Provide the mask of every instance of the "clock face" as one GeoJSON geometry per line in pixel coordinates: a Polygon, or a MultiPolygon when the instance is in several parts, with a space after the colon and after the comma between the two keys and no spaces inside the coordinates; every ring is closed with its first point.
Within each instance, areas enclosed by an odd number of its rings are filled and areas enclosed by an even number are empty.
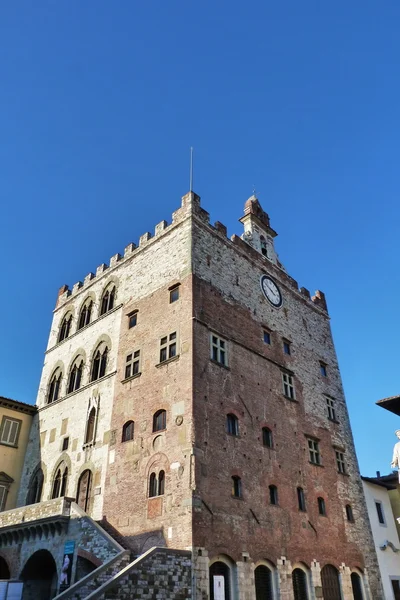
{"type": "Polygon", "coordinates": [[[260,279],[260,283],[262,291],[265,296],[268,300],[274,307],[278,308],[282,306],[282,295],[276,283],[269,276],[263,275],[260,279]]]}

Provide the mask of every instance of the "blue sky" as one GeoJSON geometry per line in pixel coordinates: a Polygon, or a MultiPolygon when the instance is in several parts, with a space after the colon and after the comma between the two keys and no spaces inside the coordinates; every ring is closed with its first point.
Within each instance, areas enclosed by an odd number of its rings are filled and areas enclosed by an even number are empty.
{"type": "Polygon", "coordinates": [[[34,403],[57,289],[64,283],[73,284],[164,218],[168,220],[188,187],[189,146],[195,146],[195,189],[212,218],[226,223],[230,234],[239,232],[243,204],[255,186],[278,234],[277,246],[282,262],[303,287],[326,292],[362,473],[389,472],[395,429],[400,428],[400,418],[374,406],[377,399],[399,393],[399,234],[400,46],[398,1],[302,2],[175,0],[146,2],[93,0],[21,2],[3,4],[0,10],[0,170],[2,283],[0,298],[0,394],[34,403]]]}

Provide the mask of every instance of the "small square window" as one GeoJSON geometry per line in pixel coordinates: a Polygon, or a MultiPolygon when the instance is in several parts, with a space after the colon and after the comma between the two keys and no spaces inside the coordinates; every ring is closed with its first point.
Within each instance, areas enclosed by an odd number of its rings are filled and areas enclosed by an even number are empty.
{"type": "Polygon", "coordinates": [[[138,313],[136,310],[135,312],[128,315],[128,325],[129,329],[135,327],[137,324],[137,319],[138,313]]]}
{"type": "Polygon", "coordinates": [[[320,363],[320,374],[325,377],[327,376],[327,365],[325,363],[321,362],[320,363]]]}
{"type": "Polygon", "coordinates": [[[264,343],[270,345],[271,343],[271,337],[270,332],[269,332],[265,330],[264,329],[263,336],[264,343]]]}
{"type": "Polygon", "coordinates": [[[176,302],[179,298],[180,293],[179,290],[179,286],[180,285],[176,286],[170,290],[170,303],[176,302]]]}
{"type": "Polygon", "coordinates": [[[62,442],[62,451],[66,451],[68,449],[69,443],[69,437],[65,437],[62,442]]]}
{"type": "Polygon", "coordinates": [[[284,341],[283,344],[283,349],[285,354],[290,355],[291,353],[291,346],[290,342],[286,341],[284,341]]]}

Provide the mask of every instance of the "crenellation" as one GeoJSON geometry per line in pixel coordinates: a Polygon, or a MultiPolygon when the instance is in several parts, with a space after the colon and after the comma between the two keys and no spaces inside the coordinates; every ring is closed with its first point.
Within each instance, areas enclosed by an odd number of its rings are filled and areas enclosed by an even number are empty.
{"type": "Polygon", "coordinates": [[[300,288],[300,293],[308,299],[311,300],[311,296],[310,292],[307,288],[303,287],[300,288]]]}
{"type": "Polygon", "coordinates": [[[124,258],[126,258],[132,254],[133,252],[137,247],[135,243],[132,242],[126,246],[124,250],[124,258]]]}
{"type": "Polygon", "coordinates": [[[227,237],[227,227],[220,222],[221,221],[216,221],[214,224],[214,226],[215,230],[223,235],[223,236],[227,237]]]}
{"type": "Polygon", "coordinates": [[[102,274],[109,268],[107,264],[103,263],[97,267],[96,272],[96,277],[100,276],[102,274]]]}
{"type": "Polygon", "coordinates": [[[120,261],[121,261],[121,257],[120,253],[117,253],[110,258],[110,262],[109,267],[112,268],[120,261]]]}
{"type": "Polygon", "coordinates": [[[158,235],[168,227],[168,224],[166,220],[163,220],[155,226],[155,233],[156,237],[158,235]]]}
{"type": "Polygon", "coordinates": [[[140,236],[139,241],[139,247],[143,245],[151,239],[151,237],[152,237],[150,232],[147,232],[140,236]]]}
{"type": "Polygon", "coordinates": [[[83,285],[85,286],[89,284],[95,277],[95,274],[92,272],[91,272],[85,276],[83,285]]]}
{"type": "Polygon", "coordinates": [[[73,286],[72,291],[72,295],[76,293],[83,285],[81,281],[77,281],[73,286]]]}

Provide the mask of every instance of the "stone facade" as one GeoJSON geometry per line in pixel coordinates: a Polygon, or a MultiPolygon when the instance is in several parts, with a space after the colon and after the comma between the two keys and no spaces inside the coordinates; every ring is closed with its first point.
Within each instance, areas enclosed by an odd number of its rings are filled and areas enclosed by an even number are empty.
{"type": "MultiPolygon", "coordinates": [[[[359,600],[352,581],[357,575],[363,600],[383,599],[350,425],[323,292],[313,296],[286,273],[274,249],[275,230],[255,197],[246,201],[242,237],[226,237],[226,229],[219,221],[212,227],[196,193],[185,195],[169,226],[165,221],[156,226],[155,235],[141,235],[138,247],[132,244],[80,283],[61,288],[56,307],[38,397],[38,414],[33,424],[19,500],[22,507],[31,496],[38,468],[45,479],[41,496],[43,502],[62,492],[75,498],[91,517],[104,522],[138,556],[155,545],[192,552],[192,591],[168,597],[214,600],[214,585],[225,585],[225,600],[255,600],[266,585],[272,598],[284,600],[323,598],[327,600],[359,600]],[[101,377],[90,381],[98,346],[108,349],[107,366],[101,377]],[[69,375],[78,355],[84,364],[80,388],[68,394],[69,375]],[[92,302],[91,322],[78,329],[82,308],[92,302]],[[111,309],[102,314],[104,294],[116,287],[111,309]],[[51,386],[55,373],[62,376],[57,399],[51,386]],[[261,288],[261,277],[269,277],[273,296],[261,288]],[[60,341],[60,332],[68,320],[68,337],[60,341]],[[90,426],[94,432],[89,444],[87,438],[90,426]],[[127,370],[135,355],[138,364],[127,370]]],[[[118,573],[118,594],[132,594],[134,577],[126,587],[118,573]]],[[[164,566],[154,559],[149,575],[162,574],[164,566]]]]}

